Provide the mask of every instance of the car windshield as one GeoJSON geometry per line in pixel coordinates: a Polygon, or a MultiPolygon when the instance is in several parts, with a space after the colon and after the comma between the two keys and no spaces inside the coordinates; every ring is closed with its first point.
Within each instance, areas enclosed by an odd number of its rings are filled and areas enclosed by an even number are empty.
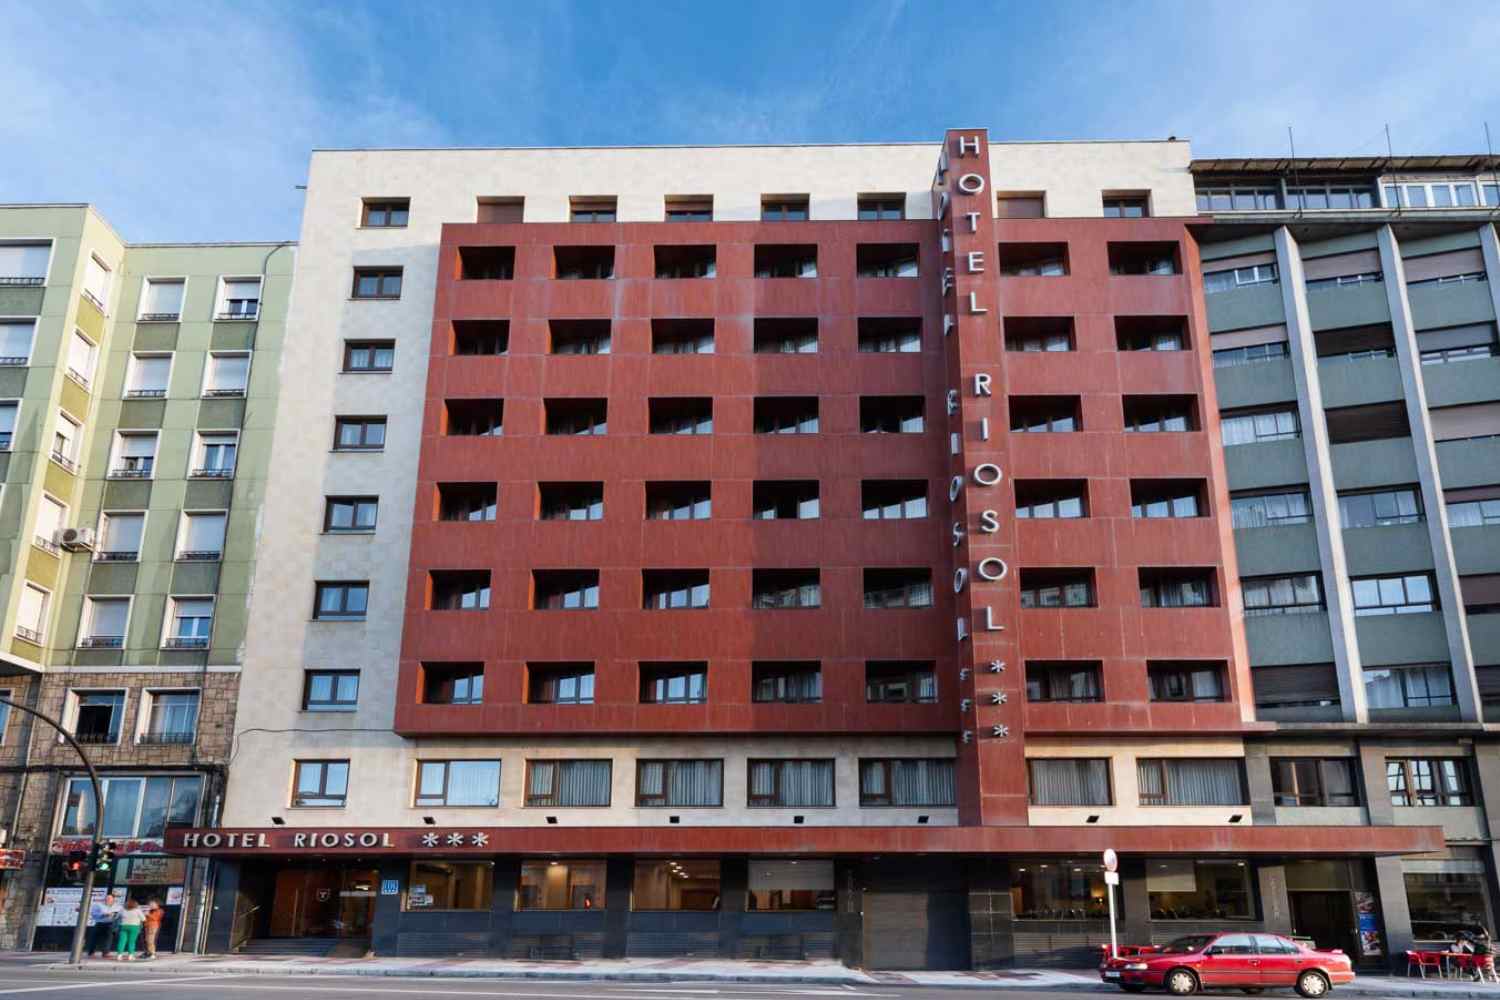
{"type": "Polygon", "coordinates": [[[1166,954],[1183,954],[1201,951],[1205,947],[1213,940],[1212,935],[1190,935],[1175,939],[1161,948],[1159,953],[1166,954]]]}

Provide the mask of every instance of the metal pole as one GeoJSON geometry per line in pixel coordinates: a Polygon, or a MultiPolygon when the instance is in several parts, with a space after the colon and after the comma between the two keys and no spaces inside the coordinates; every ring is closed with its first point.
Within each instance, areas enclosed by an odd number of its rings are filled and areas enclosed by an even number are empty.
{"type": "Polygon", "coordinates": [[[1106,887],[1108,895],[1110,924],[1110,955],[1111,959],[1118,957],[1116,930],[1116,911],[1114,897],[1114,883],[1107,883],[1106,887]]]}
{"type": "MultiPolygon", "coordinates": [[[[96,770],[82,748],[57,720],[45,714],[0,696],[0,703],[22,711],[46,723],[56,730],[59,734],[77,754],[86,769],[92,788],[95,812],[90,856],[91,861],[97,853],[101,840],[103,796],[96,770]]],[[[86,868],[70,957],[71,964],[79,965],[82,961],[95,874],[92,862],[86,868]]]]}

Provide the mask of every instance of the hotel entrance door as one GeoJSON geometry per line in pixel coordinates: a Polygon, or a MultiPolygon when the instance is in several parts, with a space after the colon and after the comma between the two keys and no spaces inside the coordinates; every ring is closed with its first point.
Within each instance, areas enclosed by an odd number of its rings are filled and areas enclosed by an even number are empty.
{"type": "Polygon", "coordinates": [[[375,869],[295,868],[277,872],[269,926],[269,937],[303,937],[369,938],[379,876],[375,869]]]}

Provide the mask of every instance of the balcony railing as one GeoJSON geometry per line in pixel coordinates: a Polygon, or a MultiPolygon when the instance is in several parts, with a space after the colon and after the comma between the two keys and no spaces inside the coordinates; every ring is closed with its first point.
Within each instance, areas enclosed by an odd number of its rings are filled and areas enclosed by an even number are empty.
{"type": "Polygon", "coordinates": [[[187,550],[179,553],[177,557],[178,561],[217,561],[222,557],[222,553],[217,550],[187,550]]]}
{"type": "Polygon", "coordinates": [[[153,464],[150,460],[143,462],[131,462],[118,466],[109,471],[109,479],[146,479],[151,477],[153,464]]]}
{"type": "Polygon", "coordinates": [[[144,313],[139,317],[138,322],[175,322],[179,320],[180,316],[180,312],[160,312],[156,313],[144,313]]]}
{"type": "Polygon", "coordinates": [[[4,356],[0,358],[0,367],[25,367],[29,362],[29,358],[25,356],[4,356]]]}
{"type": "Polygon", "coordinates": [[[86,732],[74,732],[73,737],[78,743],[93,745],[113,744],[118,742],[119,735],[118,731],[88,731],[86,732]]]}
{"type": "Polygon", "coordinates": [[[33,545],[38,548],[55,555],[60,555],[60,548],[52,539],[39,535],[35,535],[33,539],[33,545]]]}
{"type": "Polygon", "coordinates": [[[16,636],[31,643],[40,645],[42,641],[42,635],[40,631],[31,629],[20,625],[16,625],[15,630],[16,636]]]}
{"type": "Polygon", "coordinates": [[[76,462],[59,450],[54,449],[50,456],[51,460],[68,471],[76,474],[77,469],[76,462]]]}
{"type": "Polygon", "coordinates": [[[101,551],[97,552],[95,557],[96,561],[107,562],[130,562],[137,561],[139,557],[139,552],[134,550],[129,551],[118,550],[112,551],[101,551]]]}
{"type": "Polygon", "coordinates": [[[195,738],[195,731],[163,731],[142,733],[138,736],[137,743],[145,745],[187,745],[193,743],[195,738]]]}
{"type": "Polygon", "coordinates": [[[123,647],[124,636],[115,636],[98,635],[81,637],[78,643],[79,648],[104,649],[118,649],[123,647]]]}
{"type": "Polygon", "coordinates": [[[210,468],[199,468],[195,469],[190,472],[190,478],[199,479],[225,479],[232,478],[234,473],[233,467],[224,468],[216,467],[210,468]]]}
{"type": "Polygon", "coordinates": [[[13,287],[41,287],[46,279],[42,276],[0,276],[0,286],[13,287]]]}
{"type": "Polygon", "coordinates": [[[167,391],[165,388],[159,389],[141,389],[137,388],[127,390],[124,395],[126,399],[155,398],[165,398],[167,391]]]}
{"type": "Polygon", "coordinates": [[[204,650],[209,648],[209,641],[208,637],[186,636],[169,636],[163,640],[163,649],[190,650],[204,650]]]}
{"type": "Polygon", "coordinates": [[[229,388],[210,388],[205,390],[203,394],[205,398],[240,398],[246,396],[246,389],[243,387],[231,387],[229,388]]]}
{"type": "Polygon", "coordinates": [[[218,320],[252,320],[258,317],[259,302],[251,302],[240,304],[231,302],[227,308],[219,310],[214,317],[218,320]]]}

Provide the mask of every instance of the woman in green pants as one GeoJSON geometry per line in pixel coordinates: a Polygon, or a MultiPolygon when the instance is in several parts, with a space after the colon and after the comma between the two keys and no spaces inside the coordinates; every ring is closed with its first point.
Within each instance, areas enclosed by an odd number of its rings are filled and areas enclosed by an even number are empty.
{"type": "Polygon", "coordinates": [[[134,960],[137,942],[145,920],[146,913],[134,898],[129,898],[120,916],[116,952],[116,960],[134,960]]]}

